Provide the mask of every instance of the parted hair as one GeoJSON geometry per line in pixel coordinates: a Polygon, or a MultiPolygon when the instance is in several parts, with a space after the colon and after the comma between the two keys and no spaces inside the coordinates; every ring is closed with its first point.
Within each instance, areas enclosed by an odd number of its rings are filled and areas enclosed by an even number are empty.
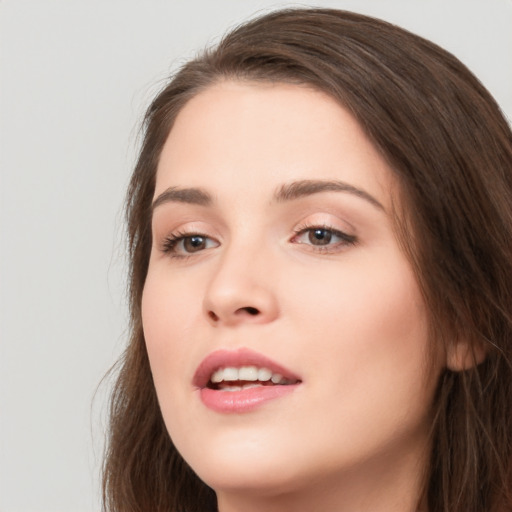
{"type": "Polygon", "coordinates": [[[115,370],[116,380],[110,403],[110,420],[103,472],[103,510],[110,512],[207,512],[216,510],[215,493],[195,475],[176,449],[165,428],[152,379],[141,321],[141,300],[151,249],[151,208],[160,153],[176,118],[187,101],[209,86],[223,80],[298,84],[315,88],[331,96],[357,119],[367,136],[384,157],[400,185],[395,219],[397,236],[414,270],[430,316],[431,343],[448,345],[464,339],[472,350],[485,350],[485,360],[460,371],[443,370],[432,407],[431,451],[423,497],[431,512],[504,512],[512,510],[512,230],[512,136],[510,127],[491,95],[459,60],[434,44],[389,23],[354,13],[328,9],[288,9],[268,13],[232,30],[217,44],[184,65],[171,77],[145,113],[141,150],[129,185],[126,207],[129,259],[130,341],[115,370]]]}

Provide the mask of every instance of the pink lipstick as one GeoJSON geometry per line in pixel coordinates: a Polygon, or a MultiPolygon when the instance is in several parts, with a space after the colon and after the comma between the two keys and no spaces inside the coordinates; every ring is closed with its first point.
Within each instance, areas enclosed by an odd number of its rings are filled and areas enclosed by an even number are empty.
{"type": "Polygon", "coordinates": [[[221,350],[213,352],[202,361],[195,373],[193,380],[194,386],[199,389],[201,399],[205,406],[217,412],[228,413],[236,413],[247,412],[270,400],[281,397],[294,391],[301,382],[300,378],[288,369],[264,356],[248,349],[244,348],[235,351],[221,350]]]}

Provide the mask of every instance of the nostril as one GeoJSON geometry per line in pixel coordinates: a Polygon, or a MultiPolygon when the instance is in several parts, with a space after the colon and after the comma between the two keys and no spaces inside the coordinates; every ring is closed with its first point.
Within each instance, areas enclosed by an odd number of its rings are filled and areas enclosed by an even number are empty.
{"type": "Polygon", "coordinates": [[[247,307],[243,308],[243,309],[252,316],[259,314],[259,310],[253,307],[247,307]]]}
{"type": "Polygon", "coordinates": [[[219,319],[219,318],[213,311],[209,311],[208,314],[209,317],[214,321],[218,321],[219,319]]]}

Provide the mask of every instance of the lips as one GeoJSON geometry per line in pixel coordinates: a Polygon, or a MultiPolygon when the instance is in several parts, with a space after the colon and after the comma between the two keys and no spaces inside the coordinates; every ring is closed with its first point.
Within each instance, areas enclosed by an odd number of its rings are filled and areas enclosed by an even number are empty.
{"type": "Polygon", "coordinates": [[[300,378],[288,369],[264,356],[248,349],[244,348],[234,351],[220,350],[212,353],[204,359],[197,369],[193,378],[193,385],[199,389],[202,402],[209,408],[218,412],[244,412],[252,410],[265,402],[293,392],[301,382],[300,378]]]}

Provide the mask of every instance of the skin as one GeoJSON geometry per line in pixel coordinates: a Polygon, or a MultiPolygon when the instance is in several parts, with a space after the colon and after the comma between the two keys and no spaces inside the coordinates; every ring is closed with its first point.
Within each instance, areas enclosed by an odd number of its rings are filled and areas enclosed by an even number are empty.
{"type": "Polygon", "coordinates": [[[181,111],[163,149],[157,173],[155,200],[171,187],[198,187],[212,196],[211,205],[160,199],[153,213],[153,245],[142,305],[143,323],[152,372],[165,423],[178,450],[200,477],[217,492],[220,512],[260,511],[415,512],[418,508],[429,446],[430,409],[442,359],[430,351],[427,313],[415,276],[397,241],[390,208],[397,188],[389,167],[348,112],[324,93],[296,85],[225,82],[216,84],[196,95],[181,111]],[[302,381],[295,391],[243,414],[219,413],[206,408],[191,380],[199,364],[212,350],[249,347],[295,372],[302,381]],[[286,200],[274,198],[284,185],[303,180],[340,181],[363,192],[325,190],[286,200]],[[314,226],[349,234],[352,242],[333,235],[328,245],[315,245],[314,226]],[[190,236],[200,233],[205,238],[197,250],[192,246],[190,236]],[[169,236],[189,236],[164,251],[169,236]]]}

